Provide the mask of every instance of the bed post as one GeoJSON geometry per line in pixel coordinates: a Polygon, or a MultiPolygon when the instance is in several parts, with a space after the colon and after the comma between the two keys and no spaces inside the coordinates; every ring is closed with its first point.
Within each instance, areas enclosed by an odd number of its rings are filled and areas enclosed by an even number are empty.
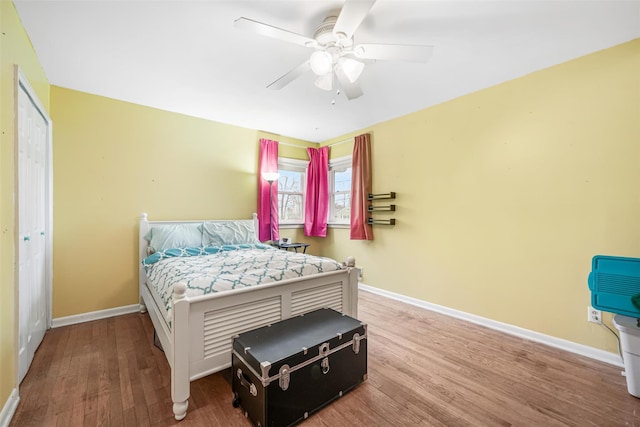
{"type": "Polygon", "coordinates": [[[190,383],[189,348],[190,344],[189,339],[190,335],[189,330],[189,301],[186,295],[187,284],[181,282],[174,286],[171,335],[172,346],[171,353],[171,391],[173,403],[173,411],[176,420],[182,420],[186,416],[188,405],[188,399],[190,395],[190,383]]]}
{"type": "Polygon", "coordinates": [[[256,235],[256,241],[260,241],[259,226],[258,216],[257,213],[253,213],[252,216],[252,218],[256,235]]]}
{"type": "Polygon", "coordinates": [[[145,274],[142,266],[142,262],[147,255],[146,249],[148,245],[145,237],[149,230],[149,226],[147,213],[140,213],[139,226],[139,258],[138,262],[139,274],[139,297],[140,313],[146,313],[147,309],[144,302],[143,297],[143,288],[145,285],[145,274]]]}
{"type": "Polygon", "coordinates": [[[360,272],[360,269],[356,267],[355,258],[350,256],[345,260],[344,265],[348,268],[349,274],[348,278],[349,282],[349,288],[350,294],[348,298],[349,306],[349,315],[357,319],[358,297],[358,280],[360,272]]]}

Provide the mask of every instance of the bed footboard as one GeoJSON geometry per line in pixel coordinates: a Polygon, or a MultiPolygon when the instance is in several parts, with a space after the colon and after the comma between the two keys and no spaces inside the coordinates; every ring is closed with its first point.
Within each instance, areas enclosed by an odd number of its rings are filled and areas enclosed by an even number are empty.
{"type": "Polygon", "coordinates": [[[250,290],[218,295],[206,298],[201,297],[189,298],[184,295],[184,290],[176,286],[173,297],[174,303],[172,329],[172,395],[174,413],[176,420],[182,420],[186,415],[190,393],[188,384],[192,381],[227,368],[231,365],[231,348],[234,335],[324,307],[329,307],[353,317],[357,317],[357,279],[359,271],[354,267],[349,267],[344,270],[265,285],[250,290]]]}

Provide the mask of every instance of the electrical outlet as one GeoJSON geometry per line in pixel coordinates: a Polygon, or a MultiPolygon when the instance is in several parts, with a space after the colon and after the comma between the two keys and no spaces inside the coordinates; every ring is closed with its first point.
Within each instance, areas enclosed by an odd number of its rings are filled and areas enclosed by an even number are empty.
{"type": "Polygon", "coordinates": [[[359,266],[359,273],[358,280],[362,280],[363,276],[363,267],[359,266]]]}
{"type": "Polygon", "coordinates": [[[602,314],[601,310],[598,310],[590,306],[588,306],[588,316],[587,318],[588,322],[596,323],[598,324],[602,324],[602,314]]]}

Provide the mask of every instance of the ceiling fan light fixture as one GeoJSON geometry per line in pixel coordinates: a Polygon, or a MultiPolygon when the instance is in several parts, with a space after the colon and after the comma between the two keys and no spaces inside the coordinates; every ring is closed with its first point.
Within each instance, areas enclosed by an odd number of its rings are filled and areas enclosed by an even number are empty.
{"type": "Polygon", "coordinates": [[[318,77],[314,82],[315,86],[323,90],[330,91],[332,90],[333,84],[333,74],[330,72],[325,74],[318,77]]]}
{"type": "Polygon", "coordinates": [[[340,66],[347,77],[351,83],[355,83],[355,82],[360,76],[364,68],[364,63],[348,58],[341,58],[339,61],[338,66],[340,66]]]}
{"type": "Polygon", "coordinates": [[[327,51],[316,50],[311,56],[310,61],[310,65],[313,72],[318,76],[322,76],[328,73],[332,70],[333,61],[331,56],[327,51]]]}

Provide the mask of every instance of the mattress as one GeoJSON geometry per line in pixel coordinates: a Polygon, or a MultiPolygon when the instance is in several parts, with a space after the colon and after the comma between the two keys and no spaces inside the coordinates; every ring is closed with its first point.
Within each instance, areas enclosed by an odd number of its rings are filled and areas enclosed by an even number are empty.
{"type": "Polygon", "coordinates": [[[343,266],[333,259],[281,250],[262,244],[244,244],[213,247],[171,249],[156,253],[146,258],[143,262],[149,288],[158,306],[165,309],[165,320],[171,325],[171,303],[173,287],[176,283],[183,282],[187,285],[187,296],[192,297],[241,289],[293,278],[340,270],[343,266]]]}

